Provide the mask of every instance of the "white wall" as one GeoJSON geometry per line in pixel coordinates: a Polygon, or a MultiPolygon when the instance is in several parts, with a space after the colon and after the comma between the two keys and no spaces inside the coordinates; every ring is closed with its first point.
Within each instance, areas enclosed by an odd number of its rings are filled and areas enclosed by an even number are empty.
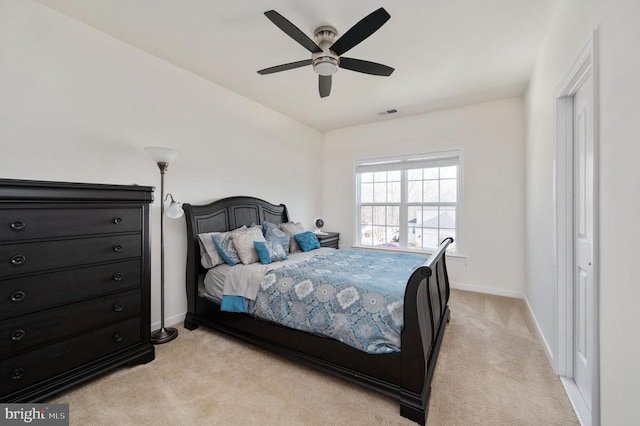
{"type": "MultiPolygon", "coordinates": [[[[350,246],[353,233],[353,159],[463,148],[464,154],[464,215],[465,261],[450,261],[451,280],[507,292],[522,292],[524,244],[526,240],[526,293],[553,353],[555,349],[553,250],[553,95],[593,29],[600,27],[601,104],[600,221],[601,254],[600,301],[602,424],[636,424],[640,418],[640,406],[635,402],[640,369],[634,366],[640,357],[637,328],[640,323],[640,285],[632,267],[638,259],[640,200],[637,194],[640,170],[636,163],[640,157],[640,34],[637,28],[640,6],[636,0],[562,0],[534,71],[523,111],[522,99],[511,99],[334,131],[324,135],[302,125],[29,0],[1,0],[0,9],[0,177],[126,184],[159,185],[158,170],[141,149],[149,145],[171,146],[183,151],[167,174],[167,188],[183,201],[199,203],[230,195],[252,195],[289,205],[293,217],[308,223],[322,211],[329,229],[341,232],[343,246],[350,246]],[[526,173],[523,178],[523,115],[526,119],[526,173]],[[232,161],[244,161],[241,175],[232,161]]],[[[184,220],[167,221],[167,317],[180,316],[186,308],[183,286],[186,250],[184,220]]],[[[159,248],[159,200],[153,204],[153,321],[158,322],[159,248]]]]}
{"type": "Polygon", "coordinates": [[[638,196],[640,145],[640,34],[638,23],[640,16],[640,2],[633,0],[566,0],[560,3],[532,76],[526,99],[527,134],[526,139],[526,265],[526,295],[554,356],[557,349],[556,334],[555,281],[553,273],[553,215],[554,97],[559,84],[563,81],[594,29],[599,28],[600,74],[600,178],[597,184],[600,192],[600,223],[598,231],[600,238],[600,345],[601,425],[626,425],[640,423],[640,406],[637,402],[640,373],[637,363],[640,358],[640,343],[638,339],[640,288],[638,276],[634,267],[640,257],[638,245],[640,238],[640,200],[638,196]]]}
{"type": "Polygon", "coordinates": [[[516,296],[524,292],[524,212],[523,180],[524,158],[524,105],[522,97],[497,101],[337,130],[325,134],[323,140],[323,212],[327,230],[341,232],[341,247],[349,247],[353,244],[354,226],[354,160],[360,159],[461,149],[463,153],[462,177],[463,205],[460,221],[465,259],[452,258],[448,264],[451,280],[457,285],[470,289],[484,289],[495,293],[516,296]]]}
{"type": "MultiPolygon", "coordinates": [[[[143,146],[166,146],[179,149],[182,153],[170,166],[166,179],[166,189],[183,202],[201,203],[232,195],[253,195],[275,203],[287,203],[291,216],[310,228],[321,207],[320,133],[259,105],[34,2],[23,0],[1,0],[0,5],[0,176],[6,178],[148,185],[159,187],[160,177],[157,165],[144,153],[143,146]]],[[[186,248],[185,219],[165,221],[166,295],[166,316],[177,321],[186,310],[184,283],[186,248]]],[[[152,208],[152,323],[159,323],[159,197],[158,193],[152,208]]]]}

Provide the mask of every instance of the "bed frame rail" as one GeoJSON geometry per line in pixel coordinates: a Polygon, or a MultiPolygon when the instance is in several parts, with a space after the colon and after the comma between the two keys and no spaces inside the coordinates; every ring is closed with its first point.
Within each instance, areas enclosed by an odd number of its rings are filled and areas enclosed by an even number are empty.
{"type": "Polygon", "coordinates": [[[447,238],[441,244],[436,252],[420,267],[411,276],[405,291],[404,306],[404,326],[401,336],[401,391],[400,400],[402,416],[424,425],[427,412],[432,379],[446,324],[450,317],[448,303],[450,292],[449,283],[445,260],[445,253],[448,246],[453,242],[453,238],[447,238]]]}

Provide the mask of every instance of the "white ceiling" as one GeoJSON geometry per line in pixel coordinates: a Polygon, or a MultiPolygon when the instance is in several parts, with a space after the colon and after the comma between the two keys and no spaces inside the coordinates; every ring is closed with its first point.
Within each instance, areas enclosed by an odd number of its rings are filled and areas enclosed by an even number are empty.
{"type": "Polygon", "coordinates": [[[384,2],[367,0],[273,0],[269,1],[243,0],[36,0],[73,18],[305,124],[322,131],[523,94],[557,0],[409,0],[384,2]],[[285,34],[262,14],[267,10],[276,10],[313,39],[313,30],[322,25],[332,25],[342,35],[358,21],[381,6],[392,16],[390,20],[370,37],[349,51],[345,56],[377,62],[393,67],[396,71],[389,77],[372,76],[341,69],[334,75],[331,96],[320,99],[318,92],[318,78],[310,66],[263,76],[255,71],[267,67],[310,58],[310,53],[285,34]],[[377,112],[397,108],[400,113],[381,117],[377,112]]]}

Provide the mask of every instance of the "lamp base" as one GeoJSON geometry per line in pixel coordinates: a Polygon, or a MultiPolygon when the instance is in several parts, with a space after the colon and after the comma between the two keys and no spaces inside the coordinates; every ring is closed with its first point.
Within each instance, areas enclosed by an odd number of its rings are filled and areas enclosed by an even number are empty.
{"type": "Polygon", "coordinates": [[[166,343],[175,339],[178,335],[178,330],[175,328],[168,327],[166,328],[162,328],[151,333],[151,340],[150,338],[152,344],[161,344],[166,343]]]}

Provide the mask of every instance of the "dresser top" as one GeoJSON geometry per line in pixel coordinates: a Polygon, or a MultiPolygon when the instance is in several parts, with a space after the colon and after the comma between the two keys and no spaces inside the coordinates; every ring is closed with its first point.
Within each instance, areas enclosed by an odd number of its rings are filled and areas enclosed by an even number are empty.
{"type": "Polygon", "coordinates": [[[0,201],[27,201],[32,200],[45,201],[49,200],[54,201],[140,201],[149,202],[153,201],[153,195],[154,187],[133,185],[120,185],[84,183],[59,182],[28,180],[0,179],[0,201]]]}

